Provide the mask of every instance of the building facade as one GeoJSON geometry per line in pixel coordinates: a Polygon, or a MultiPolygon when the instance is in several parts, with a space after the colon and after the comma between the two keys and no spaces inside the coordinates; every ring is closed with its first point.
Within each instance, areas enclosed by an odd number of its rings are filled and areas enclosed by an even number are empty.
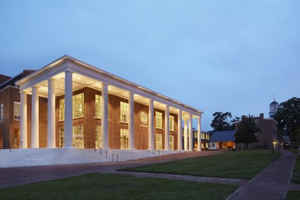
{"type": "Polygon", "coordinates": [[[133,150],[165,150],[169,151],[176,150],[192,150],[192,128],[193,119],[197,119],[197,136],[200,138],[202,112],[198,110],[126,80],[92,66],[69,56],[65,56],[45,66],[39,70],[21,79],[16,82],[20,93],[20,121],[17,148],[65,148],[88,149],[110,149],[133,150]]]}
{"type": "Polygon", "coordinates": [[[24,70],[23,72],[14,77],[9,77],[0,75],[0,148],[20,148],[20,99],[19,90],[15,83],[15,82],[32,73],[34,70],[24,70]]]}

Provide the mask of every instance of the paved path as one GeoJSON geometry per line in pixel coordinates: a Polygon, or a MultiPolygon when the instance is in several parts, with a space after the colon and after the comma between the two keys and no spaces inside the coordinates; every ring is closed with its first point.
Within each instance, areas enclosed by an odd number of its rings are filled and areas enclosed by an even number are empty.
{"type": "Polygon", "coordinates": [[[253,179],[249,183],[242,186],[234,193],[227,200],[281,200],[285,198],[286,192],[292,188],[300,188],[295,185],[289,185],[290,177],[291,179],[292,172],[295,162],[296,156],[292,153],[287,151],[283,151],[280,158],[276,161],[271,164],[260,173],[253,179]]]}
{"type": "Polygon", "coordinates": [[[173,180],[179,180],[197,182],[204,183],[212,183],[231,184],[243,185],[245,184],[249,181],[248,180],[240,179],[220,178],[214,177],[204,177],[185,175],[166,174],[162,173],[152,173],[136,172],[118,171],[114,171],[111,173],[118,174],[125,174],[134,176],[138,177],[155,178],[161,178],[173,180]]]}
{"type": "Polygon", "coordinates": [[[195,157],[206,156],[217,154],[222,152],[213,152],[187,152],[161,156],[130,161],[118,162],[97,163],[89,164],[63,165],[49,166],[26,167],[10,168],[0,168],[0,188],[8,187],[42,181],[52,180],[62,178],[81,175],[89,173],[106,172],[113,172],[118,169],[122,167],[133,167],[156,163],[168,162],[173,160],[177,160],[195,157]]]}

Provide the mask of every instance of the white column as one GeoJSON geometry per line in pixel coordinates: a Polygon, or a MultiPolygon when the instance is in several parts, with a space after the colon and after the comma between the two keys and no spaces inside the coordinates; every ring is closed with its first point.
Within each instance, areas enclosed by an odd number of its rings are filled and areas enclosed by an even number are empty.
{"type": "Polygon", "coordinates": [[[191,114],[190,113],[189,126],[189,151],[193,151],[193,134],[192,123],[192,119],[193,119],[191,114]]]}
{"type": "Polygon", "coordinates": [[[48,82],[48,148],[55,148],[56,146],[56,142],[55,137],[56,139],[55,126],[56,128],[55,121],[55,86],[54,79],[49,79],[48,82]]]}
{"type": "Polygon", "coordinates": [[[73,137],[72,130],[72,72],[68,71],[66,71],[65,74],[65,93],[64,100],[65,104],[64,108],[65,108],[64,112],[65,117],[64,122],[64,147],[67,148],[72,148],[72,135],[73,137]]]}
{"type": "Polygon", "coordinates": [[[109,143],[108,126],[108,87],[107,83],[103,82],[102,85],[102,92],[101,96],[102,100],[102,107],[101,111],[102,113],[101,126],[102,140],[103,144],[102,145],[103,149],[109,149],[109,143]]]}
{"type": "Polygon", "coordinates": [[[169,151],[169,129],[170,131],[169,126],[169,107],[170,106],[166,105],[165,116],[165,150],[168,151],[169,151]]]}
{"type": "Polygon", "coordinates": [[[27,96],[25,92],[23,91],[21,91],[20,94],[20,130],[21,138],[20,136],[21,142],[21,148],[28,148],[27,133],[27,96]]]}
{"type": "Polygon", "coordinates": [[[38,89],[37,87],[33,87],[32,90],[32,112],[31,129],[31,147],[34,148],[39,148],[39,102],[38,89]]]}
{"type": "Polygon", "coordinates": [[[129,97],[128,101],[129,107],[129,120],[128,124],[129,140],[129,149],[131,150],[135,149],[134,131],[134,96],[133,92],[129,91],[129,97]]]}
{"type": "Polygon", "coordinates": [[[178,110],[178,146],[177,150],[181,151],[182,149],[182,111],[180,110],[178,110]]]}
{"type": "Polygon", "coordinates": [[[200,115],[198,119],[197,117],[198,129],[197,133],[198,143],[198,151],[199,151],[203,150],[201,148],[201,117],[200,115]]]}
{"type": "Polygon", "coordinates": [[[184,119],[184,151],[187,151],[188,149],[188,132],[187,121],[188,120],[184,119]]]}
{"type": "Polygon", "coordinates": [[[154,117],[153,100],[151,99],[149,99],[149,120],[148,125],[149,123],[148,132],[148,137],[149,135],[148,139],[150,140],[148,140],[149,146],[148,144],[149,150],[154,150],[154,117]]]}

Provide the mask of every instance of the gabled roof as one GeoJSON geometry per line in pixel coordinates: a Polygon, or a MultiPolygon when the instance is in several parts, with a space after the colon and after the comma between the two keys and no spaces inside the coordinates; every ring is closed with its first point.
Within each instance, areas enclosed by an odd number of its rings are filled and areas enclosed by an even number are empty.
{"type": "Polygon", "coordinates": [[[220,142],[235,141],[235,139],[234,135],[236,131],[237,130],[228,130],[226,131],[216,131],[212,133],[210,141],[213,142],[220,142]]]}
{"type": "Polygon", "coordinates": [[[0,74],[0,84],[1,84],[6,81],[12,78],[3,74],[0,74]]]}
{"type": "Polygon", "coordinates": [[[168,101],[174,103],[191,110],[197,113],[202,114],[203,112],[194,108],[177,101],[171,98],[144,87],[141,86],[135,83],[129,81],[113,74],[105,71],[94,66],[86,63],[70,56],[66,55],[65,55],[60,58],[46,65],[39,70],[38,70],[30,75],[16,82],[17,85],[21,85],[26,82],[32,79],[33,79],[44,72],[47,71],[51,70],[51,68],[55,67],[67,61],[71,62],[80,66],[101,74],[109,78],[117,81],[121,83],[137,89],[141,90],[146,93],[153,95],[168,101]]]}

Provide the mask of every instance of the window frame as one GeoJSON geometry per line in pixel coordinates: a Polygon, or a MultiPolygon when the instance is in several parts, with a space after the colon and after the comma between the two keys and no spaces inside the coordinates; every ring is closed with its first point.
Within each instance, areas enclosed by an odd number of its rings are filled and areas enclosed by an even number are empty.
{"type": "Polygon", "coordinates": [[[21,108],[20,107],[20,102],[16,101],[14,101],[13,104],[13,119],[17,121],[20,121],[20,117],[21,117],[20,113],[21,109],[20,111],[21,108]],[[19,110],[18,111],[18,117],[16,114],[16,109],[15,105],[18,105],[19,109],[18,107],[19,110]]]}
{"type": "Polygon", "coordinates": [[[129,121],[129,105],[128,103],[124,101],[120,101],[120,122],[123,123],[128,123],[129,121]],[[125,120],[123,120],[123,116],[125,116],[125,120]],[[124,109],[126,110],[123,110],[124,109]]]}
{"type": "Polygon", "coordinates": [[[102,119],[102,95],[98,94],[95,94],[95,111],[94,115],[95,119],[102,119]],[[99,98],[98,101],[99,101],[97,104],[97,98],[99,98]]]}
{"type": "Polygon", "coordinates": [[[175,117],[173,115],[169,115],[169,125],[170,131],[175,131],[175,117]]]}
{"type": "Polygon", "coordinates": [[[155,111],[155,128],[158,129],[163,129],[163,113],[159,111],[155,111]],[[157,118],[160,117],[161,117],[161,119],[157,118]]]}

